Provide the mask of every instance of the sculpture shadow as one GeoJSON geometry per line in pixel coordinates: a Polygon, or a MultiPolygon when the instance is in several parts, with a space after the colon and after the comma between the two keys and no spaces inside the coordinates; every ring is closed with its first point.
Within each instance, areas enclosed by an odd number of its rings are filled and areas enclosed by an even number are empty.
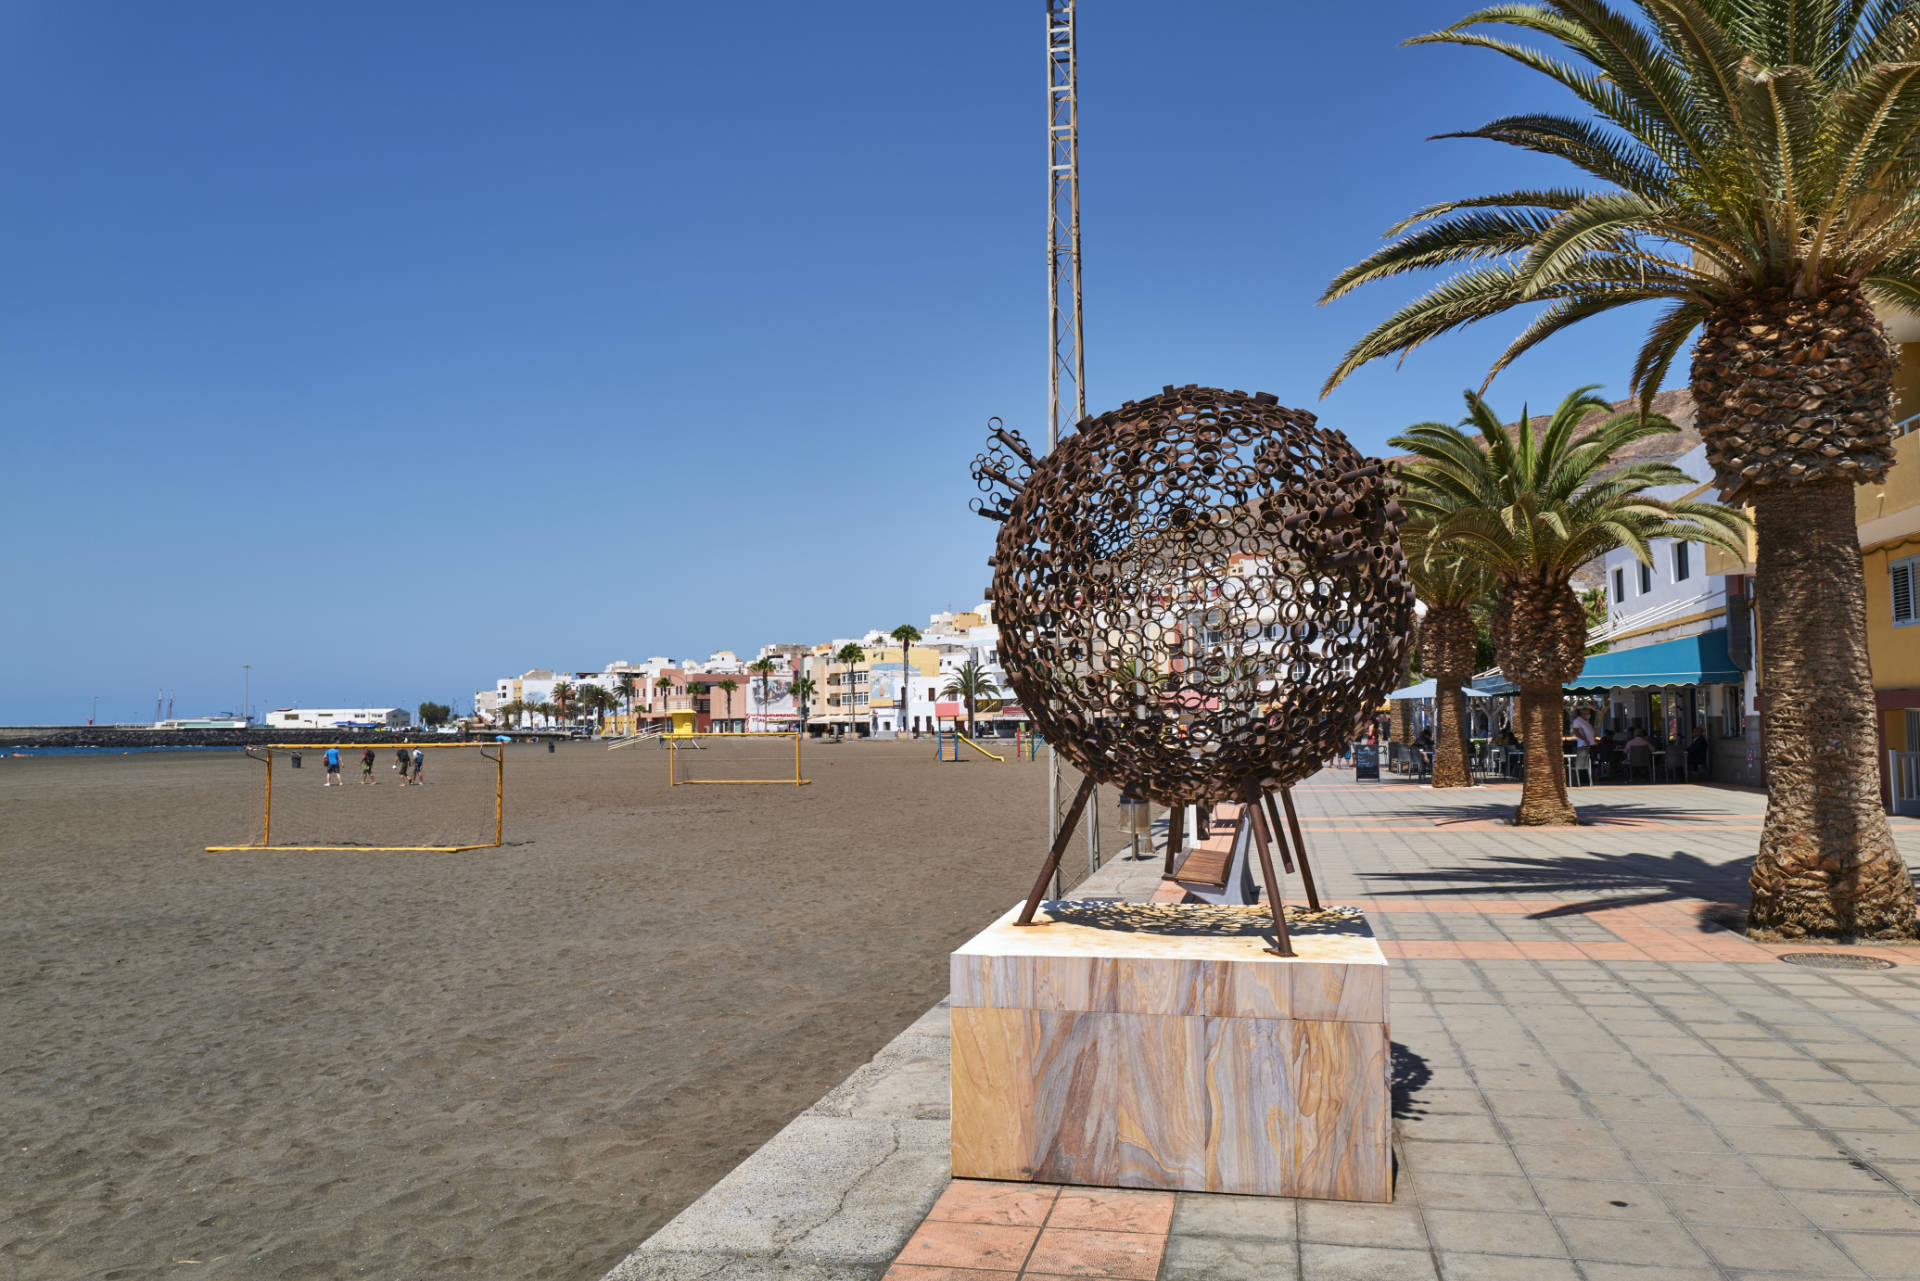
{"type": "Polygon", "coordinates": [[[1426,1060],[1404,1044],[1395,1042],[1390,1044],[1392,1116],[1399,1120],[1422,1114],[1416,1107],[1418,1101],[1416,1095],[1432,1078],[1432,1071],[1426,1060]]]}
{"type": "MultiPolygon", "coordinates": [[[[1256,908],[1199,904],[1147,904],[1098,899],[1050,901],[1043,910],[1046,918],[1060,923],[1110,931],[1180,937],[1261,938],[1272,941],[1272,920],[1265,907],[1256,908]]],[[[1289,931],[1294,938],[1316,935],[1370,936],[1371,931],[1359,909],[1333,906],[1317,912],[1290,904],[1285,912],[1289,931]]]]}
{"type": "MultiPolygon", "coordinates": [[[[1553,919],[1625,907],[1688,900],[1728,903],[1744,901],[1748,894],[1751,856],[1716,865],[1680,849],[1666,855],[1639,852],[1616,854],[1587,851],[1555,856],[1494,856],[1458,866],[1417,872],[1359,872],[1362,879],[1391,881],[1406,888],[1371,890],[1373,898],[1411,897],[1435,899],[1483,894],[1489,890],[1552,897],[1580,894],[1588,897],[1526,915],[1528,919],[1553,919]]],[[[1703,918],[1701,930],[1721,928],[1721,924],[1703,918]]]]}

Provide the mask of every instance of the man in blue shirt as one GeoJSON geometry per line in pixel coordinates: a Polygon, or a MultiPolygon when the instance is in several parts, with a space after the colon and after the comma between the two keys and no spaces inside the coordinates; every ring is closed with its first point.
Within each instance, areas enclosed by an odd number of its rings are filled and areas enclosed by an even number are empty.
{"type": "Polygon", "coordinates": [[[329,747],[326,752],[324,758],[326,778],[323,786],[331,786],[342,783],[340,772],[341,755],[337,747],[329,747]]]}

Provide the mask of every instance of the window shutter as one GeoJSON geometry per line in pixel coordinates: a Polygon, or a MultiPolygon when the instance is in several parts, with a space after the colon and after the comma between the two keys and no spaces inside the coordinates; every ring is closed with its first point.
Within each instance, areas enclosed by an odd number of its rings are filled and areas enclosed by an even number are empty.
{"type": "Polygon", "coordinates": [[[1891,587],[1893,620],[1897,623],[1908,623],[1916,620],[1915,602],[1914,559],[1894,564],[1891,569],[1891,587]]]}

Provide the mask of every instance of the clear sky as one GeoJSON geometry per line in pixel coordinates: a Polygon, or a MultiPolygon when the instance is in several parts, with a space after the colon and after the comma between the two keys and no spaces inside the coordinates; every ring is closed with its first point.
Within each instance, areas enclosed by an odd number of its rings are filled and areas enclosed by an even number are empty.
{"type": "MultiPolygon", "coordinates": [[[[966,510],[988,415],[1045,441],[1045,11],[1040,1],[957,5],[328,2],[131,5],[49,0],[0,6],[0,259],[0,403],[7,534],[0,723],[51,723],[147,719],[162,687],[185,715],[237,708],[248,662],[253,706],[466,703],[499,675],[858,634],[980,599],[993,528],[966,510]]],[[[1315,401],[1323,377],[1355,336],[1413,291],[1377,288],[1323,309],[1316,296],[1394,220],[1428,201],[1568,175],[1494,144],[1424,139],[1519,109],[1566,106],[1548,84],[1491,55],[1398,45],[1468,11],[1459,3],[1297,4],[1084,0],[1080,14],[1083,220],[1089,407],[1095,413],[1173,382],[1270,391],[1373,449],[1411,421],[1450,418],[1519,322],[1445,340],[1315,401]]],[[[1494,384],[1494,404],[1509,416],[1591,381],[1623,396],[1637,317],[1551,343],[1494,384]]]]}

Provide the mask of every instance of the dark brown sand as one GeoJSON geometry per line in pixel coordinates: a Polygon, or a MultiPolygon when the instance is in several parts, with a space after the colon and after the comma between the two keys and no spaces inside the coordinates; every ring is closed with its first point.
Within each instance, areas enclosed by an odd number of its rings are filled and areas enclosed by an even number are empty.
{"type": "MultiPolygon", "coordinates": [[[[202,845],[245,838],[257,819],[259,766],[228,753],[0,760],[0,1278],[595,1278],[945,993],[947,952],[1024,894],[1043,854],[1045,764],[934,764],[928,742],[808,748],[809,787],[666,787],[663,752],[582,744],[509,751],[507,847],[459,854],[203,854],[202,845]]],[[[437,756],[424,789],[398,789],[384,753],[377,788],[360,788],[351,754],[344,790],[323,792],[315,753],[298,773],[277,767],[275,837],[491,834],[491,778],[437,756]]],[[[1120,843],[1117,814],[1103,815],[1109,849],[1120,843]]],[[[1077,843],[1066,864],[1077,880],[1086,860],[1077,843]]]]}

